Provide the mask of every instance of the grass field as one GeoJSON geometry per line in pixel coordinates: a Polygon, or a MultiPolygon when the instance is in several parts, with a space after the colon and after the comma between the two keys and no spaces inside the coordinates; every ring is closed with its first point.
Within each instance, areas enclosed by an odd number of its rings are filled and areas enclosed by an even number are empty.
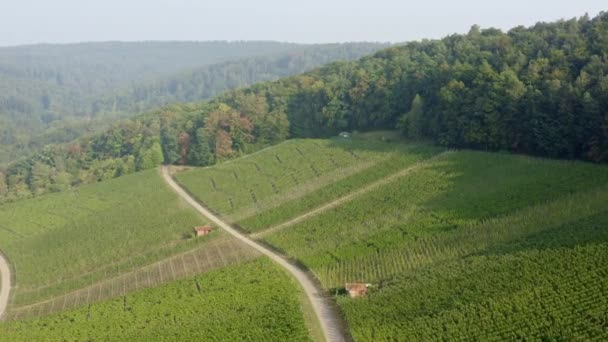
{"type": "MultiPolygon", "coordinates": [[[[352,163],[366,166],[339,177],[309,176],[306,187],[294,182],[283,186],[282,193],[258,192],[256,187],[282,175],[279,170],[268,176],[250,170],[249,183],[239,182],[232,188],[216,186],[217,194],[208,186],[210,175],[245,169],[254,158],[260,171],[278,167],[274,148],[222,166],[189,171],[178,175],[178,180],[208,206],[233,219],[245,230],[259,234],[269,244],[307,266],[330,292],[340,293],[345,283],[359,281],[373,284],[370,296],[362,299],[351,299],[338,294],[338,302],[357,341],[386,340],[485,339],[556,338],[563,335],[575,339],[605,338],[608,324],[605,313],[608,277],[604,267],[607,255],[606,234],[608,227],[608,167],[588,163],[548,160],[516,155],[463,151],[447,151],[423,145],[361,141],[296,140],[277,148],[292,151],[293,168],[303,170],[325,158],[326,150],[340,150],[366,157],[352,163]],[[344,202],[287,226],[281,224],[342,197],[366,190],[344,202]],[[256,199],[261,204],[251,212],[251,202],[243,203],[246,212],[255,214],[240,215],[242,206],[219,206],[225,199],[239,196],[256,199]],[[315,143],[314,153],[300,154],[295,148],[315,143]],[[478,321],[494,323],[476,327],[478,321]]],[[[341,169],[335,166],[327,175],[338,174],[341,169]]],[[[292,169],[284,169],[284,175],[289,175],[292,169]]]]}
{"type": "Polygon", "coordinates": [[[17,284],[11,306],[16,307],[34,303],[73,291],[155,262],[177,253],[197,248],[219,237],[222,232],[216,232],[202,239],[190,239],[192,227],[204,223],[203,219],[182,202],[164,183],[156,169],[92,185],[82,187],[70,192],[52,194],[0,206],[0,247],[10,259],[15,269],[17,284]]]}
{"type": "Polygon", "coordinates": [[[99,341],[103,340],[138,341],[191,341],[195,340],[214,341],[310,341],[300,306],[298,286],[285,272],[265,257],[239,265],[233,265],[198,276],[130,294],[125,296],[42,318],[8,322],[0,325],[0,341],[99,341]]]}

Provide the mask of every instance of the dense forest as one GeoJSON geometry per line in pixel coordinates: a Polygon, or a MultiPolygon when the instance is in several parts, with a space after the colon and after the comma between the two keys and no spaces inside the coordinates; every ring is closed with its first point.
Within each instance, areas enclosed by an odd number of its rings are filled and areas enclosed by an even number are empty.
{"type": "Polygon", "coordinates": [[[388,46],[380,43],[362,43],[307,45],[270,42],[160,42],[125,43],[111,42],[58,45],[37,45],[0,49],[0,164],[14,159],[48,144],[71,141],[84,133],[102,130],[110,122],[170,103],[201,101],[229,89],[300,73],[336,60],[353,60],[388,46]]]}
{"type": "Polygon", "coordinates": [[[342,44],[333,44],[313,45],[296,48],[283,53],[238,59],[186,71],[150,82],[138,84],[120,93],[113,94],[93,103],[94,110],[117,111],[134,113],[169,104],[180,102],[194,102],[214,97],[230,89],[247,86],[264,81],[269,81],[305,72],[334,61],[348,61],[357,59],[387,47],[389,44],[373,43],[346,43],[342,44]]]}
{"type": "Polygon", "coordinates": [[[481,29],[475,25],[467,34],[449,36],[440,40],[428,40],[389,48],[355,62],[337,62],[304,74],[225,93],[209,102],[170,106],[115,125],[104,133],[63,146],[49,146],[43,152],[10,165],[0,176],[0,193],[6,199],[25,197],[104,179],[166,163],[207,165],[243,154],[290,137],[328,137],[343,131],[400,128],[408,138],[430,140],[444,146],[506,151],[558,158],[576,158],[599,162],[608,161],[608,13],[603,13],[592,19],[587,17],[552,23],[539,23],[529,28],[517,27],[505,33],[496,29],[481,29]]]}

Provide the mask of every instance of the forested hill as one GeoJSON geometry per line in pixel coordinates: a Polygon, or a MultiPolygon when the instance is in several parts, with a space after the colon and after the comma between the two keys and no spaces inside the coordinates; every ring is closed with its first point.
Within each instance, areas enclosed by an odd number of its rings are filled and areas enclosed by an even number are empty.
{"type": "Polygon", "coordinates": [[[154,166],[161,162],[205,165],[236,156],[291,137],[332,136],[343,130],[363,130],[400,127],[407,137],[428,139],[445,146],[498,150],[561,158],[577,158],[600,162],[608,161],[608,14],[603,13],[592,19],[587,17],[552,23],[540,23],[530,28],[518,27],[506,33],[496,29],[481,29],[475,26],[466,35],[452,35],[440,40],[416,42],[384,50],[355,62],[338,62],[308,73],[229,92],[212,101],[193,105],[174,106],[116,125],[106,133],[65,147],[49,147],[43,153],[14,164],[5,171],[6,185],[0,191],[7,198],[17,198],[103,179],[154,166]]]}
{"type": "Polygon", "coordinates": [[[173,103],[182,102],[194,102],[213,97],[230,89],[252,85],[258,82],[274,80],[284,77],[299,74],[334,61],[351,61],[373,53],[390,45],[382,43],[344,43],[340,44],[329,44],[298,46],[284,52],[231,60],[224,62],[183,71],[170,76],[139,84],[123,89],[94,102],[92,107],[97,111],[118,111],[136,113],[173,103]]]}
{"type": "Polygon", "coordinates": [[[272,42],[154,42],[124,43],[118,42],[57,45],[40,45],[0,48],[0,164],[37,149],[46,144],[69,141],[85,132],[102,127],[104,123],[161,105],[179,101],[200,101],[231,88],[245,86],[258,81],[270,80],[303,72],[331,61],[356,59],[384,48],[388,44],[362,43],[307,45],[272,42]]]}
{"type": "Polygon", "coordinates": [[[132,81],[143,81],[151,75],[170,74],[189,67],[212,64],[241,57],[285,52],[304,45],[268,41],[236,42],[219,41],[201,42],[161,42],[104,42],[65,44],[41,44],[0,48],[0,61],[3,76],[27,80],[35,79],[74,89],[83,88],[90,92],[102,92],[132,81]]]}

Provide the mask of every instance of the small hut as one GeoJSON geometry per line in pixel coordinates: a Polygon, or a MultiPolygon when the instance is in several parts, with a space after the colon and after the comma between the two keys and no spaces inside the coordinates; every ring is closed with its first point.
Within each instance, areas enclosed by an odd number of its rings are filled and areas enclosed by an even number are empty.
{"type": "Polygon", "coordinates": [[[194,232],[195,230],[196,237],[207,235],[212,232],[212,228],[209,226],[196,226],[198,227],[194,227],[194,232]]]}
{"type": "Polygon", "coordinates": [[[352,298],[364,296],[368,293],[368,289],[371,285],[372,284],[360,283],[346,283],[345,288],[349,295],[352,298]]]}

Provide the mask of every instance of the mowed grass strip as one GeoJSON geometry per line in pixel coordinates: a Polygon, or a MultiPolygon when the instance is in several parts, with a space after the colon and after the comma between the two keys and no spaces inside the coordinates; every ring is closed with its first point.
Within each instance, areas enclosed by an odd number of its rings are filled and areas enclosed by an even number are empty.
{"type": "Polygon", "coordinates": [[[13,305],[26,305],[54,297],[160,260],[180,251],[188,250],[216,237],[218,232],[202,239],[191,239],[192,226],[204,224],[204,220],[179,199],[164,183],[157,170],[150,170],[79,188],[73,191],[47,195],[0,206],[0,247],[10,259],[16,271],[16,287],[13,305]]]}
{"type": "Polygon", "coordinates": [[[217,341],[311,341],[301,309],[299,286],[286,273],[266,257],[237,265],[233,265],[201,275],[163,285],[155,288],[134,292],[125,296],[85,306],[79,309],[56,314],[42,318],[0,323],[0,341],[43,341],[66,340],[85,341],[89,340],[168,341],[189,341],[194,340],[217,341]]]}

